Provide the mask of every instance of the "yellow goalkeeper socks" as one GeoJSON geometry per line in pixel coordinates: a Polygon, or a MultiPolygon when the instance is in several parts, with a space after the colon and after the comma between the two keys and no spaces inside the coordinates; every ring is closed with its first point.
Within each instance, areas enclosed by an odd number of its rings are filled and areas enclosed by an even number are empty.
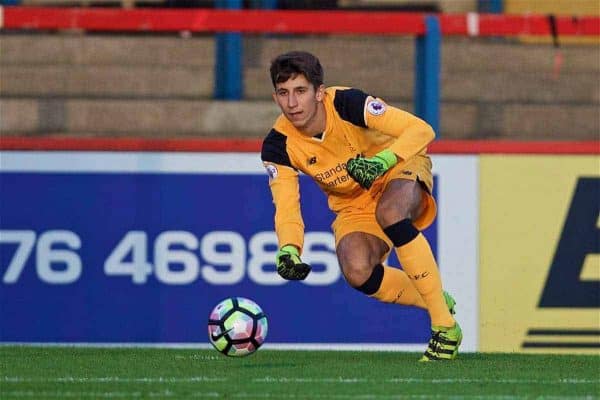
{"type": "Polygon", "coordinates": [[[415,306],[420,308],[427,309],[426,304],[421,296],[405,272],[400,269],[387,266],[383,266],[384,270],[383,279],[379,290],[371,296],[383,302],[415,306]]]}
{"type": "Polygon", "coordinates": [[[426,304],[431,320],[431,324],[435,326],[448,327],[454,326],[455,321],[449,311],[444,299],[441,279],[435,259],[428,242],[419,230],[415,228],[410,219],[405,219],[384,229],[384,231],[396,246],[396,252],[401,265],[426,304]]]}
{"type": "Polygon", "coordinates": [[[370,278],[364,284],[357,288],[360,291],[383,302],[412,306],[427,309],[426,305],[421,296],[405,272],[400,269],[378,264],[374,268],[370,278]]]}

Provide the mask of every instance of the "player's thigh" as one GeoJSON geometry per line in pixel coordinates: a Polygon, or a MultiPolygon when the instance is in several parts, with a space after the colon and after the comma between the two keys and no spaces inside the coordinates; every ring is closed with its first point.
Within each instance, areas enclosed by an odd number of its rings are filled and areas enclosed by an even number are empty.
{"type": "Polygon", "coordinates": [[[332,226],[335,237],[338,260],[343,273],[349,283],[354,286],[360,286],[369,276],[374,266],[386,259],[389,252],[392,247],[392,243],[375,220],[374,205],[365,209],[349,208],[339,213],[332,226]]]}
{"type": "Polygon", "coordinates": [[[394,246],[375,219],[375,211],[376,203],[374,202],[370,205],[363,209],[348,207],[337,214],[335,219],[332,225],[332,229],[335,237],[336,248],[338,248],[341,240],[350,234],[357,232],[365,233],[381,240],[386,246],[385,253],[394,246]]]}
{"type": "Polygon", "coordinates": [[[425,155],[418,155],[405,164],[399,164],[385,175],[385,189],[378,202],[378,207],[377,211],[379,222],[382,226],[387,226],[405,218],[410,218],[418,229],[423,230],[431,224],[437,215],[437,206],[433,195],[433,183],[432,166],[430,158],[425,155]]]}
{"type": "Polygon", "coordinates": [[[376,209],[376,219],[382,227],[386,227],[406,218],[414,219],[419,215],[422,210],[422,198],[425,194],[418,181],[403,179],[396,179],[389,182],[379,200],[376,209]]]}

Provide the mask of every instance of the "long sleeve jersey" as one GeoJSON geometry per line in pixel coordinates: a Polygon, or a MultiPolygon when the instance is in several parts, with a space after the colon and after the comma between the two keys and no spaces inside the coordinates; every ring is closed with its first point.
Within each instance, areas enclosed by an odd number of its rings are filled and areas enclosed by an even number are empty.
{"type": "Polygon", "coordinates": [[[388,105],[382,100],[371,96],[356,88],[332,87],[326,89],[323,101],[326,112],[326,128],[322,134],[311,137],[302,134],[283,114],[278,118],[263,143],[261,157],[270,178],[269,183],[275,207],[275,228],[280,246],[291,244],[303,249],[304,224],[300,209],[299,172],[303,172],[314,180],[327,196],[329,208],[336,213],[347,207],[363,208],[381,188],[376,184],[369,190],[362,189],[349,175],[346,169],[346,161],[359,155],[369,158],[386,148],[394,152],[402,163],[419,154],[425,154],[427,145],[433,140],[435,135],[431,127],[424,121],[409,113],[388,105]]]}

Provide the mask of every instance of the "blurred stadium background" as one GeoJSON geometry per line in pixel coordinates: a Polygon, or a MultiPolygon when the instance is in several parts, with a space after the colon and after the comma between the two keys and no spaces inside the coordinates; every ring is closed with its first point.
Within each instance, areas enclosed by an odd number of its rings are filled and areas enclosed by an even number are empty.
{"type": "MultiPolygon", "coordinates": [[[[386,322],[376,316],[398,311],[368,302],[345,286],[331,261],[328,213],[323,204],[308,210],[307,227],[315,246],[314,263],[325,265],[312,285],[284,288],[276,280],[269,257],[256,261],[272,241],[272,210],[258,156],[261,140],[278,114],[267,72],[270,60],[283,50],[304,49],[318,54],[324,66],[326,84],[357,86],[398,106],[435,120],[440,140],[432,147],[439,186],[440,221],[428,234],[435,246],[446,282],[456,294],[466,323],[465,351],[596,353],[600,350],[600,249],[598,219],[600,184],[600,5],[597,0],[328,0],[324,1],[44,0],[3,0],[0,40],[0,230],[0,276],[0,341],[10,343],[207,343],[204,327],[207,312],[224,297],[241,294],[254,299],[271,315],[270,341],[293,348],[356,344],[365,348],[420,350],[427,337],[427,319],[422,313],[408,312],[386,322]],[[441,35],[438,48],[419,34],[309,33],[253,32],[240,34],[189,29],[118,29],[131,12],[218,9],[385,13],[460,18],[470,24],[462,34],[441,35]],[[111,11],[116,28],[88,28],[105,17],[86,19],[82,14],[111,11]],[[334,332],[306,328],[303,305],[322,326],[337,326],[334,332]],[[418,45],[439,52],[439,66],[417,56],[418,45]],[[475,23],[486,19],[496,23],[499,34],[482,34],[475,23]],[[156,278],[137,264],[139,256],[154,263],[156,278]],[[323,310],[323,304],[348,310],[334,315],[323,310]],[[124,270],[106,268],[110,254],[124,270]],[[433,86],[424,92],[415,82],[433,86]],[[521,21],[504,24],[513,15],[521,21]]],[[[302,188],[319,203],[324,199],[305,181],[302,188]]]]}
{"type": "MultiPolygon", "coordinates": [[[[240,66],[242,88],[236,92],[239,102],[218,102],[215,97],[224,97],[216,86],[217,68],[226,68],[226,62],[217,58],[217,36],[209,32],[84,32],[76,28],[56,31],[21,29],[4,29],[0,38],[2,79],[0,132],[4,136],[20,135],[37,136],[56,134],[75,137],[94,136],[261,138],[278,112],[270,97],[271,88],[266,69],[273,55],[291,48],[304,48],[320,55],[327,72],[326,80],[329,85],[356,85],[408,110],[414,110],[415,35],[302,34],[298,35],[243,34],[238,54],[228,57],[240,66]]],[[[597,37],[539,35],[529,38],[512,34],[507,36],[444,35],[441,46],[439,137],[446,139],[595,140],[600,129],[598,116],[600,51],[597,37]]],[[[286,9],[386,10],[455,13],[501,10],[507,14],[573,16],[598,15],[598,3],[594,0],[560,1],[517,0],[325,1],[262,1],[228,2],[246,8],[265,6],[286,9]]],[[[228,1],[22,0],[22,6],[187,7],[213,7],[228,1]]]]}

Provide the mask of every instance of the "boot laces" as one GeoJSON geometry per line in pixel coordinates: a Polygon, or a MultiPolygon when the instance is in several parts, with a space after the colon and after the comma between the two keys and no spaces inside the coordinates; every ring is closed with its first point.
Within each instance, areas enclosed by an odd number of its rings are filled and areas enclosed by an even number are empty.
{"type": "Polygon", "coordinates": [[[429,346],[434,353],[439,353],[439,352],[442,348],[441,340],[442,338],[442,333],[441,331],[437,331],[433,333],[429,343],[429,346]]]}

